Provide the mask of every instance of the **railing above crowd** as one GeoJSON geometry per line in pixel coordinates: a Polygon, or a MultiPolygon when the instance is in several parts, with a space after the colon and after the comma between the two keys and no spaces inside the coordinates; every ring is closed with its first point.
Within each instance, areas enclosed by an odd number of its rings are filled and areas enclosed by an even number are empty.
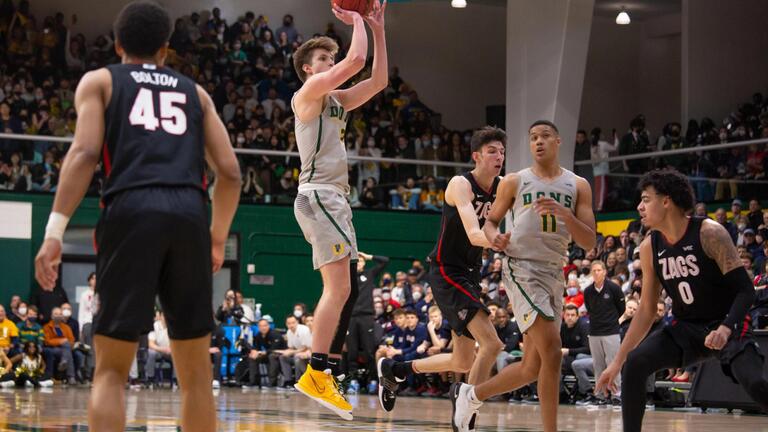
{"type": "MultiPolygon", "coordinates": [[[[348,152],[350,187],[350,203],[356,208],[389,209],[396,210],[438,212],[443,208],[446,183],[454,175],[472,168],[472,164],[433,160],[365,156],[366,152],[352,147],[348,152]]],[[[55,193],[59,171],[63,160],[57,153],[64,155],[73,138],[0,133],[0,153],[10,154],[9,163],[0,162],[0,190],[39,193],[55,193]]],[[[262,149],[234,148],[240,163],[243,179],[241,203],[292,204],[297,192],[300,166],[299,153],[295,151],[262,149]]],[[[91,196],[99,196],[103,179],[102,166],[98,164],[89,192],[91,196]]],[[[215,181],[215,174],[209,169],[206,174],[210,185],[215,181]]]]}

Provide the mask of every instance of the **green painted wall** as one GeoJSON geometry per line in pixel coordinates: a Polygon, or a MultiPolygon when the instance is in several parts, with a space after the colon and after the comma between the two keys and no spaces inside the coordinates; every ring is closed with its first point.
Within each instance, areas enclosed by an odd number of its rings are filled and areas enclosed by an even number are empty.
{"type": "MultiPolygon", "coordinates": [[[[241,205],[231,229],[240,236],[239,274],[240,286],[246,297],[252,297],[264,305],[263,312],[279,316],[287,314],[294,302],[303,302],[313,306],[321,293],[321,279],[319,273],[312,270],[311,249],[304,239],[294,218],[292,206],[241,205]],[[257,275],[274,275],[274,286],[251,285],[247,269],[249,262],[255,265],[257,275]]],[[[408,269],[413,259],[422,259],[431,251],[439,231],[440,215],[362,210],[354,210],[354,220],[360,249],[367,253],[389,256],[392,260],[389,271],[408,269]]],[[[33,206],[32,241],[0,239],[0,302],[6,304],[12,294],[18,293],[24,296],[34,287],[34,257],[41,243],[53,197],[48,195],[20,194],[0,194],[0,200],[32,202],[33,206]]],[[[95,227],[100,212],[97,199],[86,198],[70,221],[70,226],[95,227]]]]}

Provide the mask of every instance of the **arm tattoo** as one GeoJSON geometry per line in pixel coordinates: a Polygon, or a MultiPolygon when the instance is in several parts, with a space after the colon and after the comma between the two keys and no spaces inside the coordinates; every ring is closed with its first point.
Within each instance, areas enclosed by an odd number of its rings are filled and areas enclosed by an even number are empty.
{"type": "Polygon", "coordinates": [[[721,271],[724,275],[736,268],[742,266],[741,260],[731,238],[729,233],[720,224],[715,222],[710,223],[704,222],[700,235],[702,246],[706,254],[711,258],[716,261],[721,271]]]}

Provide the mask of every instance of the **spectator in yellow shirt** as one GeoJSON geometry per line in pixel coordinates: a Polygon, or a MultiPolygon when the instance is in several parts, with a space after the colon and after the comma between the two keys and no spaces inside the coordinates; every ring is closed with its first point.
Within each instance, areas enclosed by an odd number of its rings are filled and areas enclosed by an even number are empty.
{"type": "Polygon", "coordinates": [[[2,349],[3,353],[9,356],[16,354],[16,346],[18,343],[18,338],[19,334],[17,326],[12,321],[7,318],[5,308],[0,304],[0,348],[2,349]]]}

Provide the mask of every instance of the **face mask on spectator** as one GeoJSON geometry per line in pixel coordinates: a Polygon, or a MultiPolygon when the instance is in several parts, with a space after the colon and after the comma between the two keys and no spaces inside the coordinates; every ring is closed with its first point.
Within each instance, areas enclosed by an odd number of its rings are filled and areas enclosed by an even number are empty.
{"type": "Polygon", "coordinates": [[[380,307],[376,307],[375,310],[375,315],[378,316],[382,315],[384,313],[384,309],[380,307]]]}
{"type": "Polygon", "coordinates": [[[578,278],[578,277],[574,272],[570,272],[572,273],[569,273],[568,278],[569,282],[571,280],[577,280],[578,278]]]}
{"type": "Polygon", "coordinates": [[[68,318],[72,316],[72,312],[71,309],[63,309],[62,312],[63,317],[68,318]]]}
{"type": "Polygon", "coordinates": [[[568,288],[567,291],[568,296],[575,296],[578,292],[579,289],[575,287],[570,287],[572,288],[568,288]]]}
{"type": "Polygon", "coordinates": [[[35,323],[37,322],[37,317],[29,317],[27,318],[29,322],[34,324],[35,323]]]}
{"type": "Polygon", "coordinates": [[[582,275],[586,275],[585,276],[590,274],[590,268],[585,267],[584,269],[583,267],[581,271],[582,275]]]}
{"type": "Polygon", "coordinates": [[[387,285],[392,282],[391,278],[383,278],[382,283],[384,284],[382,285],[387,285]]]}
{"type": "Polygon", "coordinates": [[[243,137],[237,137],[237,143],[240,144],[244,144],[245,142],[245,138],[243,137]]]}
{"type": "Polygon", "coordinates": [[[27,313],[27,309],[26,307],[22,307],[18,309],[18,313],[21,315],[25,315],[27,313]]]}
{"type": "Polygon", "coordinates": [[[418,302],[422,297],[422,293],[420,292],[414,292],[412,295],[414,302],[418,302]]]}
{"type": "Polygon", "coordinates": [[[389,292],[386,292],[382,293],[382,299],[385,301],[389,301],[391,298],[391,294],[389,292]]]}
{"type": "Polygon", "coordinates": [[[744,231],[746,228],[747,227],[746,224],[741,223],[739,224],[738,225],[738,230],[740,231],[744,231]]]}
{"type": "Polygon", "coordinates": [[[296,318],[300,318],[303,314],[303,311],[300,309],[294,309],[293,314],[296,318]]]}
{"type": "Polygon", "coordinates": [[[57,317],[53,317],[53,321],[59,323],[57,322],[61,322],[63,319],[63,317],[61,316],[55,316],[57,317]]]}

